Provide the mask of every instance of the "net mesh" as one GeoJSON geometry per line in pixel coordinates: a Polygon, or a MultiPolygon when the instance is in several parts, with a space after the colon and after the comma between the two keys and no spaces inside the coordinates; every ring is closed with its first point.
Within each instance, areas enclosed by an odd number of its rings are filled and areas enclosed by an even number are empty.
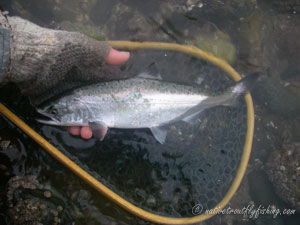
{"type": "MultiPolygon", "coordinates": [[[[86,141],[71,136],[60,128],[48,126],[41,126],[37,127],[45,137],[80,166],[118,194],[138,206],[161,215],[180,217],[185,216],[192,216],[192,207],[200,203],[204,209],[210,209],[217,205],[223,198],[235,177],[242,153],[246,134],[246,104],[242,102],[234,107],[217,106],[200,113],[193,124],[179,122],[172,124],[168,127],[168,133],[166,143],[162,145],[158,143],[147,129],[128,130],[110,129],[103,142],[98,142],[94,139],[86,141]]],[[[235,83],[221,69],[205,61],[181,53],[169,51],[140,50],[132,53],[131,59],[127,66],[121,68],[125,72],[134,75],[140,72],[151,63],[155,62],[159,72],[164,80],[196,86],[214,95],[221,93],[235,83]]]]}

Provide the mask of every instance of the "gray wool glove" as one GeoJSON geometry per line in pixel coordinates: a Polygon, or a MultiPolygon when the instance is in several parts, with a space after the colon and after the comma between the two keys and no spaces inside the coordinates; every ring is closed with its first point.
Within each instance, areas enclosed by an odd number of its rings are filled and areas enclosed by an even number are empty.
{"type": "Polygon", "coordinates": [[[81,85],[98,81],[124,78],[118,69],[112,68],[105,64],[105,60],[110,50],[108,43],[96,41],[80,33],[54,30],[40,27],[30,22],[17,17],[7,17],[11,30],[11,47],[10,70],[7,76],[6,80],[16,83],[21,90],[22,94],[28,96],[32,104],[36,106],[53,97],[65,91],[81,85]]]}

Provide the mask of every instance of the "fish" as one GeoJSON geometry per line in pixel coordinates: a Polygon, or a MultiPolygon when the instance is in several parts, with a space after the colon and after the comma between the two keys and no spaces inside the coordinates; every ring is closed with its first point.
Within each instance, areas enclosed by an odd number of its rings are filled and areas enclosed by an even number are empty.
{"type": "Polygon", "coordinates": [[[62,126],[90,126],[94,136],[102,142],[109,128],[132,129],[149,128],[155,138],[159,143],[164,144],[166,139],[167,133],[166,126],[178,121],[184,121],[188,123],[193,123],[198,114],[207,109],[217,106],[232,106],[236,104],[242,96],[252,88],[258,76],[258,73],[254,73],[247,76],[235,84],[219,95],[212,95],[204,92],[198,87],[164,81],[159,74],[157,77],[149,73],[145,72],[135,77],[121,80],[117,80],[98,83],[78,88],[65,95],[60,97],[46,105],[36,110],[48,119],[37,119],[38,122],[49,125],[62,126]]]}

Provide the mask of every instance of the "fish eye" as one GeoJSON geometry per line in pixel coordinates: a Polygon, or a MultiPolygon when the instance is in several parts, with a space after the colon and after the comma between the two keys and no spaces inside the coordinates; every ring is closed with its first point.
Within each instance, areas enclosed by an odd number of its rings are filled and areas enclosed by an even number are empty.
{"type": "Polygon", "coordinates": [[[50,113],[56,115],[57,114],[57,110],[56,109],[52,109],[51,108],[50,113]]]}
{"type": "Polygon", "coordinates": [[[48,114],[49,113],[53,115],[56,115],[58,113],[56,109],[52,106],[52,108],[51,106],[48,110],[48,114]]]}

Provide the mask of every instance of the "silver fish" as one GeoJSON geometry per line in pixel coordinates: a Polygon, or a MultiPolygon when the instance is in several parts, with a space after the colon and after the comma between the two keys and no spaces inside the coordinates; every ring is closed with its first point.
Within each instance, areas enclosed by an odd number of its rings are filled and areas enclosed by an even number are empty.
{"type": "Polygon", "coordinates": [[[60,126],[90,126],[93,132],[94,136],[101,140],[105,137],[108,128],[150,128],[155,138],[163,145],[168,131],[163,126],[181,120],[188,122],[192,122],[195,117],[202,111],[208,108],[220,105],[229,106],[235,103],[239,96],[243,95],[251,87],[258,76],[257,73],[249,75],[230,88],[221,95],[215,96],[204,94],[197,88],[163,81],[146,73],[136,76],[138,77],[122,80],[105,82],[79,88],[51,103],[51,104],[37,110],[41,114],[48,117],[50,120],[44,120],[38,119],[39,122],[46,124],[60,126]]]}

